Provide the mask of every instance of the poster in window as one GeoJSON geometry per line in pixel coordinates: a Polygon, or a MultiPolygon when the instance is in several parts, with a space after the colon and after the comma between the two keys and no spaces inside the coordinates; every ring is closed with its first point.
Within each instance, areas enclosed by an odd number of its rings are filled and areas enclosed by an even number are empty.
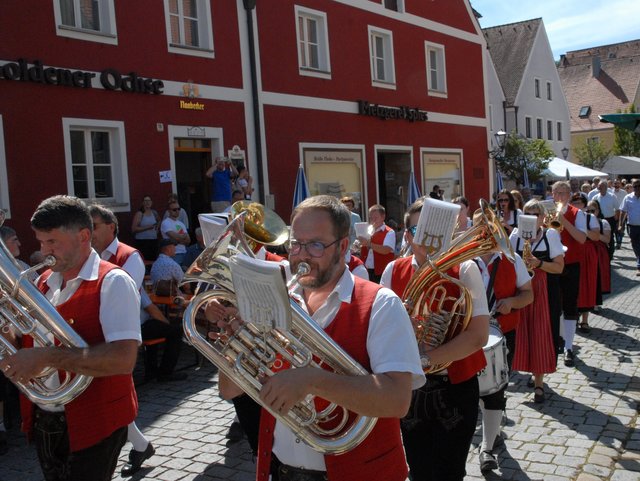
{"type": "Polygon", "coordinates": [[[422,153],[423,169],[423,182],[425,194],[430,193],[436,185],[443,191],[443,199],[449,201],[458,196],[462,195],[461,153],[457,152],[448,152],[426,151],[422,153]]]}

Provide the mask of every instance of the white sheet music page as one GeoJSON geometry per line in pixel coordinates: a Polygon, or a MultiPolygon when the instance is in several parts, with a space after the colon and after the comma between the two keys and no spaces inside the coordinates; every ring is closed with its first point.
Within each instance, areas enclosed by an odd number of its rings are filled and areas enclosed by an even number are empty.
{"type": "Polygon", "coordinates": [[[536,234],[537,230],[537,223],[538,217],[536,216],[523,214],[523,215],[518,216],[518,232],[519,236],[524,240],[530,240],[534,238],[536,234]]]}
{"type": "Polygon", "coordinates": [[[459,205],[446,202],[430,198],[426,198],[421,211],[414,240],[418,244],[427,246],[427,253],[430,257],[434,257],[440,253],[446,251],[450,245],[460,209],[459,205]]]}
{"type": "Polygon", "coordinates": [[[268,330],[276,328],[282,331],[289,331],[291,323],[291,310],[289,306],[289,299],[281,264],[252,258],[243,254],[239,254],[231,257],[229,261],[233,284],[237,299],[237,307],[241,317],[244,321],[254,323],[260,330],[268,330]]]}

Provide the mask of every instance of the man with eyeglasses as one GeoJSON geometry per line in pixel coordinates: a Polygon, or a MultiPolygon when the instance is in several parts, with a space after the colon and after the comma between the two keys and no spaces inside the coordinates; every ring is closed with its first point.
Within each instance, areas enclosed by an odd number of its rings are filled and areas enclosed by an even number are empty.
{"type": "Polygon", "coordinates": [[[634,179],[632,184],[633,192],[625,196],[620,208],[622,215],[619,230],[623,228],[625,221],[627,222],[631,243],[636,259],[636,267],[637,269],[636,276],[640,276],[640,180],[634,179]]]}
{"type": "Polygon", "coordinates": [[[261,400],[273,410],[286,414],[294,404],[312,394],[344,407],[355,413],[378,418],[376,425],[366,439],[355,448],[339,456],[323,455],[301,442],[294,433],[263,410],[261,419],[257,475],[258,481],[267,481],[271,473],[273,480],[319,480],[344,481],[354,479],[377,481],[404,481],[408,475],[398,419],[406,414],[411,400],[411,391],[423,384],[424,380],[412,326],[400,299],[388,289],[353,276],[348,270],[343,259],[349,246],[350,215],[348,209],[332,196],[322,195],[308,198],[296,207],[292,213],[289,258],[293,273],[303,261],[311,267],[309,274],[301,277],[291,291],[292,296],[321,328],[372,374],[360,376],[339,375],[328,370],[311,367],[284,370],[266,379],[260,393],[261,400]]]}
{"type": "Polygon", "coordinates": [[[396,236],[395,231],[390,227],[385,224],[386,210],[381,204],[375,204],[369,208],[369,222],[373,229],[373,233],[369,238],[359,237],[358,239],[362,246],[361,251],[361,257],[369,273],[370,280],[377,283],[388,263],[394,260],[395,256],[396,236]]]}
{"type": "Polygon", "coordinates": [[[553,197],[557,207],[561,208],[561,215],[556,216],[562,226],[561,239],[562,243],[567,249],[565,256],[565,264],[560,283],[561,289],[562,309],[564,316],[564,364],[568,367],[575,367],[575,357],[573,351],[573,345],[579,313],[577,307],[577,303],[580,280],[580,260],[583,253],[582,245],[586,241],[587,235],[586,217],[585,213],[570,204],[571,191],[568,181],[559,181],[554,184],[552,190],[553,197]]]}
{"type": "MultiPolygon", "coordinates": [[[[447,274],[460,280],[470,292],[472,299],[472,316],[466,331],[427,353],[426,358],[431,364],[452,363],[445,371],[427,375],[427,383],[414,392],[409,414],[400,423],[412,481],[462,480],[466,475],[465,467],[478,417],[479,389],[477,374],[487,365],[482,349],[488,338],[489,322],[489,311],[481,274],[475,262],[467,261],[449,270],[447,274]]],[[[401,297],[414,272],[427,260],[427,247],[414,242],[418,222],[425,200],[419,199],[411,205],[405,216],[406,239],[411,244],[413,255],[397,259],[388,265],[381,278],[381,285],[388,287],[401,297]]],[[[447,295],[457,298],[458,293],[447,287],[447,295]]]]}
{"type": "Polygon", "coordinates": [[[163,220],[160,228],[163,239],[170,239],[176,242],[175,254],[173,258],[178,264],[182,264],[184,258],[186,254],[186,250],[191,241],[185,224],[179,220],[180,206],[177,202],[173,201],[168,204],[168,217],[163,220]]]}

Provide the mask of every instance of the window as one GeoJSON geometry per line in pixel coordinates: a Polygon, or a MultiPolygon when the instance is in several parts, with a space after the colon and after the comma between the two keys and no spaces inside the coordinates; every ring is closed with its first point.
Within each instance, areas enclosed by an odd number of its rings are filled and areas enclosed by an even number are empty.
{"type": "Polygon", "coordinates": [[[54,13],[57,35],[77,39],[117,45],[114,0],[54,0],[54,13]]]}
{"type": "Polygon", "coordinates": [[[391,31],[375,28],[370,26],[368,30],[369,32],[369,44],[371,63],[371,72],[373,85],[386,88],[391,88],[395,89],[395,78],[393,54],[393,41],[391,31]]]}
{"type": "Polygon", "coordinates": [[[382,2],[385,8],[391,10],[402,13],[406,12],[405,11],[405,9],[404,0],[382,0],[382,2]]]}
{"type": "Polygon", "coordinates": [[[8,187],[8,181],[6,165],[6,156],[5,156],[3,120],[0,114],[0,209],[4,210],[8,218],[11,217],[9,192],[8,187]]]}
{"type": "Polygon", "coordinates": [[[525,117],[525,134],[526,138],[532,138],[532,121],[531,117],[525,117]]]}
{"type": "Polygon", "coordinates": [[[446,96],[447,91],[446,84],[446,74],[445,53],[443,45],[434,44],[429,42],[425,42],[428,91],[429,95],[440,96],[446,96]]]}
{"type": "Polygon", "coordinates": [[[552,139],[553,141],[553,121],[549,120],[547,120],[547,139],[551,141],[552,139]]]}
{"type": "Polygon", "coordinates": [[[129,210],[129,194],[126,153],[123,122],[64,118],[63,123],[66,162],[67,168],[67,182],[69,194],[88,200],[97,200],[117,210],[129,210]]]}
{"type": "Polygon", "coordinates": [[[546,84],[547,90],[547,100],[552,101],[552,86],[551,82],[547,82],[546,84]]]}
{"type": "Polygon", "coordinates": [[[328,42],[327,18],[325,13],[296,6],[296,29],[298,45],[298,59],[300,74],[304,75],[319,76],[325,78],[330,78],[330,64],[328,42]]]}
{"type": "Polygon", "coordinates": [[[599,137],[595,136],[593,137],[589,137],[586,139],[586,143],[589,145],[593,145],[599,143],[600,140],[599,137]]]}
{"type": "Polygon", "coordinates": [[[579,111],[579,118],[588,118],[590,114],[591,110],[591,107],[589,106],[582,106],[579,111]]]}
{"type": "Polygon", "coordinates": [[[562,129],[562,122],[557,122],[556,127],[557,127],[556,138],[557,141],[561,141],[563,140],[562,129]]]}
{"type": "Polygon", "coordinates": [[[205,0],[164,0],[168,46],[170,52],[204,57],[213,58],[213,35],[210,2],[205,0]]]}
{"type": "Polygon", "coordinates": [[[538,139],[542,139],[543,137],[543,126],[542,119],[538,118],[537,120],[536,118],[536,138],[538,139]]]}
{"type": "Polygon", "coordinates": [[[541,97],[540,90],[540,80],[538,79],[534,79],[534,93],[536,98],[540,98],[541,97]]]}

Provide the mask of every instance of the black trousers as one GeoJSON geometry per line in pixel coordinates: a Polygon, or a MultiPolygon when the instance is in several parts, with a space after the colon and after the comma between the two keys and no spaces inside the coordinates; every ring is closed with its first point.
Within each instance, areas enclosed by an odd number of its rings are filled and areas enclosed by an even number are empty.
{"type": "Polygon", "coordinates": [[[562,309],[565,319],[570,320],[578,320],[578,314],[577,303],[579,291],[580,277],[580,263],[573,263],[571,264],[566,264],[560,278],[560,285],[562,309]]]}
{"type": "Polygon", "coordinates": [[[612,260],[614,254],[616,243],[616,234],[618,225],[617,221],[615,217],[605,218],[609,223],[611,227],[611,236],[610,241],[608,247],[608,251],[610,260],[612,260]]]}
{"type": "Polygon", "coordinates": [[[259,428],[261,413],[261,406],[257,403],[247,394],[243,394],[232,399],[237,416],[240,424],[247,437],[248,442],[254,454],[257,455],[258,449],[259,428]]]}
{"type": "Polygon", "coordinates": [[[473,376],[470,380],[457,384],[452,384],[447,376],[428,375],[426,384],[413,392],[410,410],[408,414],[401,422],[403,440],[412,481],[462,481],[466,475],[465,467],[477,421],[479,394],[477,376],[473,376]]]}
{"type": "Polygon", "coordinates": [[[63,412],[51,413],[36,408],[33,434],[39,461],[46,481],[110,481],[116,468],[119,454],[127,439],[127,426],[123,426],[115,431],[109,436],[91,447],[75,452],[70,452],[69,442],[66,418],[63,412]]]}
{"type": "Polygon", "coordinates": [[[375,283],[380,283],[381,275],[379,275],[375,274],[375,270],[373,269],[367,269],[369,276],[369,280],[375,283]]]}
{"type": "Polygon", "coordinates": [[[632,247],[636,258],[636,265],[639,271],[640,269],[640,225],[628,225],[629,229],[629,233],[632,247]]]}
{"type": "MultiPolygon", "coordinates": [[[[158,375],[167,375],[172,373],[178,361],[179,356],[182,343],[182,326],[179,324],[170,324],[154,319],[149,319],[141,325],[141,331],[142,339],[146,340],[160,338],[166,338],[163,357],[157,372],[158,375]]],[[[157,366],[157,346],[147,346],[147,364],[152,368],[157,366]]],[[[151,375],[156,373],[151,372],[146,375],[151,375]]]]}

